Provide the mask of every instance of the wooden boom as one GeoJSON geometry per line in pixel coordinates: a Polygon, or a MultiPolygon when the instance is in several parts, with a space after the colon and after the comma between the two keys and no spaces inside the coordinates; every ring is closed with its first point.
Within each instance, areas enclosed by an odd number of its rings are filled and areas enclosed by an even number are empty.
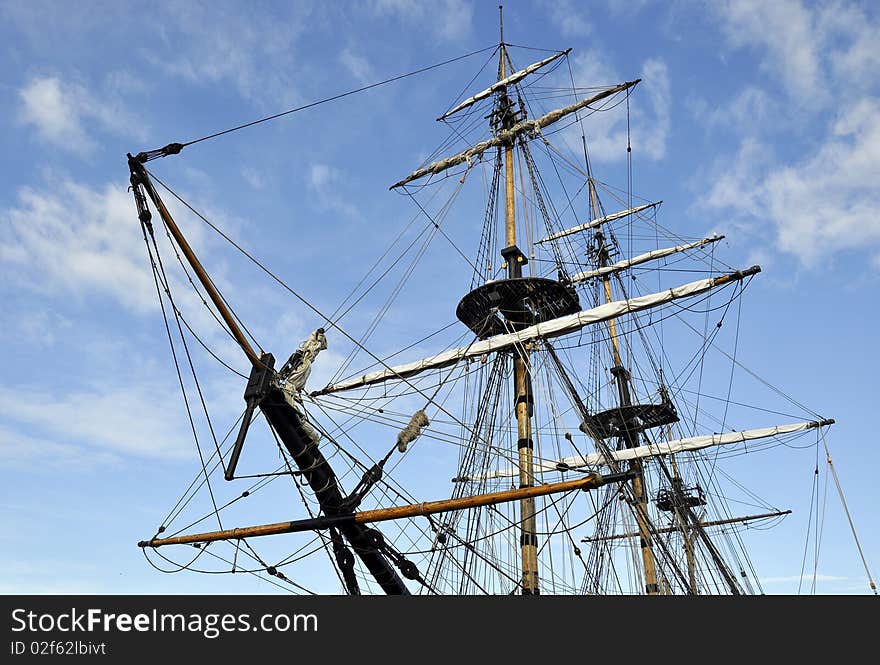
{"type": "Polygon", "coordinates": [[[596,472],[579,479],[454,499],[442,500],[352,513],[347,515],[329,516],[283,522],[165,538],[157,538],[139,542],[137,546],[156,548],[167,545],[201,543],[324,529],[348,523],[363,524],[428,515],[508,502],[574,490],[591,490],[606,484],[628,480],[633,477],[630,472],[602,476],[596,472]]]}

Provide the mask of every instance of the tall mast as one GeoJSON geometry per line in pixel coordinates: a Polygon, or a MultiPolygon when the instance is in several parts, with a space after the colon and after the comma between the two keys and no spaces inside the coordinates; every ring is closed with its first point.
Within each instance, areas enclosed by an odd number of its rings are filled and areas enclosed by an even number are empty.
{"type": "MultiPolygon", "coordinates": [[[[646,594],[655,595],[659,593],[657,570],[649,524],[643,469],[641,460],[632,460],[629,468],[636,473],[632,482],[635,514],[640,536],[640,546],[644,572],[646,594]]],[[[630,376],[622,362],[615,319],[608,320],[609,333],[611,340],[614,364],[611,370],[618,388],[620,407],[627,407],[631,405],[630,376]]],[[[604,267],[611,262],[602,232],[597,230],[598,254],[600,267],[604,267]]],[[[598,219],[599,213],[594,182],[587,163],[589,194],[593,217],[598,219]]],[[[613,302],[609,273],[602,276],[606,302],[613,302]]],[[[627,447],[635,447],[638,443],[633,434],[627,432],[623,438],[627,447]]]]}
{"type": "MultiPolygon", "coordinates": [[[[531,430],[532,395],[530,373],[530,356],[527,344],[514,349],[513,368],[513,379],[518,439],[518,455],[520,488],[534,487],[533,444],[531,430]]],[[[522,595],[536,595],[540,593],[538,574],[535,498],[529,497],[520,500],[520,539],[522,566],[522,595]]],[[[506,248],[501,252],[507,264],[508,278],[522,278],[522,266],[527,261],[517,246],[514,191],[514,161],[513,140],[504,146],[505,158],[505,210],[506,248]]],[[[501,130],[507,130],[514,126],[516,119],[512,103],[505,86],[499,93],[498,111],[501,130]]],[[[499,5],[500,27],[500,56],[498,80],[503,80],[506,75],[506,49],[503,30],[503,7],[499,5]]]]}

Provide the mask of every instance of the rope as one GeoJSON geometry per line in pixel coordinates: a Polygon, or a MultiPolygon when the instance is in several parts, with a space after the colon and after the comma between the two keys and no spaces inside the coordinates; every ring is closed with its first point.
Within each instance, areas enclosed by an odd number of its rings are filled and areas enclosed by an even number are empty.
{"type": "Polygon", "coordinates": [[[820,428],[821,439],[826,453],[827,464],[832,474],[837,490],[839,496],[850,526],[857,548],[869,582],[869,585],[875,596],[878,595],[877,588],[872,576],[859,539],[854,524],[851,514],[848,508],[836,470],[834,466],[830,452],[825,439],[824,430],[820,428]]]}
{"type": "Polygon", "coordinates": [[[375,88],[443,66],[450,64],[497,47],[493,45],[450,59],[403,74],[399,75],[349,91],[341,93],[259,119],[182,143],[172,143],[163,148],[138,154],[137,159],[143,163],[157,158],[179,153],[183,148],[282,117],[326,103],[375,88]]]}

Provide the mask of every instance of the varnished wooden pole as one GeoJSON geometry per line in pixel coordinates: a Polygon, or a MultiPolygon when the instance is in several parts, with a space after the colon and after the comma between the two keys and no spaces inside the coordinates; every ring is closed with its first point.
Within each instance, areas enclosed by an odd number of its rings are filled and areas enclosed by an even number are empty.
{"type": "Polygon", "coordinates": [[[132,173],[136,175],[156,207],[164,223],[182,251],[187,260],[236,340],[254,367],[263,367],[258,355],[254,350],[220,295],[201,263],[167,209],[142,164],[129,155],[129,163],[132,173]]]}
{"type": "Polygon", "coordinates": [[[292,521],[165,538],[154,538],[148,541],[141,541],[138,546],[158,548],[165,545],[202,543],[324,529],[350,522],[363,524],[437,514],[508,502],[568,491],[594,489],[609,483],[623,481],[632,477],[630,473],[613,474],[602,476],[596,472],[579,479],[486,494],[365,511],[344,515],[292,521]]]}

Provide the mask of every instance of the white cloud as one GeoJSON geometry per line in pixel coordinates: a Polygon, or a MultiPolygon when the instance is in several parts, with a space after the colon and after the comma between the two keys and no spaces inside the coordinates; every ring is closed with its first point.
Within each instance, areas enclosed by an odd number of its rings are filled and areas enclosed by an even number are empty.
{"type": "Polygon", "coordinates": [[[472,29],[473,5],[465,0],[438,0],[434,2],[424,2],[420,0],[373,0],[371,6],[373,13],[380,16],[393,15],[410,24],[415,24],[428,29],[438,38],[444,41],[460,41],[469,35],[472,29]]]}
{"type": "Polygon", "coordinates": [[[29,456],[45,460],[44,450],[61,454],[66,459],[83,463],[83,457],[96,451],[102,461],[114,461],[119,454],[175,459],[189,459],[193,453],[192,436],[181,427],[185,420],[179,397],[158,384],[140,381],[107,386],[100,389],[83,389],[66,392],[63,382],[40,389],[11,388],[0,387],[0,414],[7,425],[0,430],[0,459],[17,467],[32,461],[29,456]],[[21,430],[27,431],[29,435],[21,436],[21,430]]]}
{"type": "Polygon", "coordinates": [[[549,17],[563,36],[570,37],[582,37],[590,34],[592,30],[590,23],[577,8],[578,5],[570,0],[544,0],[541,4],[542,9],[547,12],[549,17]]]}
{"type": "Polygon", "coordinates": [[[880,64],[880,46],[876,37],[879,26],[877,21],[872,21],[856,4],[846,4],[835,2],[821,8],[816,22],[822,26],[827,42],[821,46],[827,54],[831,74],[837,79],[845,81],[849,91],[862,91],[877,87],[876,71],[880,64]]]}
{"type": "Polygon", "coordinates": [[[0,424],[0,468],[20,470],[34,470],[51,471],[62,470],[69,472],[88,471],[104,466],[118,464],[120,460],[119,456],[112,452],[89,450],[84,447],[69,443],[60,443],[49,439],[32,437],[0,424]]]}
{"type": "Polygon", "coordinates": [[[0,238],[0,263],[10,277],[24,283],[27,287],[43,293],[73,293],[79,295],[98,292],[111,295],[133,310],[144,311],[154,308],[156,304],[155,290],[146,260],[146,255],[131,196],[121,187],[108,185],[98,191],[65,179],[57,184],[49,191],[41,191],[28,187],[20,189],[18,205],[0,212],[3,234],[0,238]]]}
{"type": "Polygon", "coordinates": [[[44,310],[26,310],[14,313],[6,310],[12,320],[11,324],[0,331],[0,339],[11,340],[26,340],[29,345],[36,347],[53,347],[58,340],[58,336],[73,328],[73,321],[55,312],[44,310]]]}
{"type": "Polygon", "coordinates": [[[93,145],[81,125],[79,114],[71,100],[71,95],[62,92],[58,78],[39,78],[32,81],[19,91],[19,97],[22,103],[21,119],[24,123],[34,125],[42,139],[48,142],[71,150],[88,149],[93,145]]]}
{"type": "Polygon", "coordinates": [[[649,59],[643,65],[641,76],[651,104],[652,115],[646,117],[641,106],[637,106],[633,116],[632,138],[634,149],[640,148],[647,157],[654,160],[660,160],[665,156],[670,124],[671,92],[668,69],[664,62],[656,59],[649,59]]]}
{"type": "Polygon", "coordinates": [[[833,123],[823,143],[809,157],[788,165],[776,165],[761,145],[753,141],[745,141],[731,171],[719,178],[701,204],[711,208],[736,210],[758,224],[773,223],[779,248],[797,256],[805,265],[814,266],[822,258],[840,250],[863,250],[880,246],[880,193],[876,188],[876,174],[880,172],[880,100],[867,97],[841,113],[833,123]]]}
{"type": "Polygon", "coordinates": [[[880,168],[880,100],[874,71],[880,62],[880,47],[875,37],[880,25],[860,7],[833,2],[807,6],[797,0],[766,3],[749,0],[733,0],[717,7],[725,35],[733,46],[755,48],[764,69],[779,87],[764,89],[754,82],[741,91],[724,109],[703,112],[702,119],[711,128],[727,127],[742,141],[736,158],[721,155],[718,162],[726,165],[700,204],[734,214],[757,230],[770,224],[777,248],[796,256],[805,266],[813,266],[842,250],[875,252],[880,244],[880,198],[873,183],[880,168]],[[798,157],[772,153],[771,148],[783,136],[787,154],[802,149],[798,157]]]}
{"type": "Polygon", "coordinates": [[[149,28],[156,36],[142,53],[147,60],[167,73],[193,83],[213,85],[227,81],[245,98],[261,104],[292,104],[299,100],[296,83],[297,73],[302,71],[296,66],[300,36],[314,23],[313,12],[318,5],[308,2],[285,3],[283,16],[274,11],[253,11],[245,5],[216,3],[200,0],[165,3],[149,28]]]}
{"type": "Polygon", "coordinates": [[[711,108],[704,102],[699,103],[695,111],[695,116],[708,126],[714,129],[730,129],[750,134],[759,130],[774,114],[779,112],[778,105],[770,93],[755,86],[749,85],[738,93],[733,101],[711,108]]]}
{"type": "MultiPolygon", "coordinates": [[[[630,100],[631,116],[631,139],[633,150],[642,157],[658,161],[665,156],[671,121],[671,87],[668,69],[663,60],[649,59],[643,63],[640,76],[643,80],[635,89],[630,100]]],[[[627,141],[625,108],[619,106],[612,110],[593,113],[585,124],[591,158],[601,161],[613,161],[625,158],[627,141]]],[[[582,86],[611,85],[635,78],[631,76],[621,77],[595,52],[589,52],[573,58],[572,67],[575,83],[582,86]]],[[[574,140],[570,131],[567,140],[580,144],[580,130],[578,126],[574,140]]]]}
{"type": "MultiPolygon", "coordinates": [[[[53,186],[45,190],[26,187],[20,189],[17,204],[0,211],[0,270],[9,282],[44,296],[72,295],[80,300],[109,297],[137,315],[155,312],[158,307],[157,293],[131,194],[122,187],[110,184],[100,188],[93,188],[59,177],[53,186]]],[[[228,340],[182,274],[164,236],[158,215],[154,215],[154,228],[176,303],[188,321],[204,339],[215,344],[215,348],[225,355],[228,351],[228,340]]],[[[182,222],[189,219],[175,202],[165,201],[174,218],[184,224],[186,235],[203,260],[210,256],[210,245],[202,226],[182,222]]],[[[225,279],[222,269],[212,270],[212,277],[226,296],[235,302],[236,288],[225,279]]],[[[228,229],[236,223],[217,213],[208,212],[209,219],[222,220],[221,226],[228,229]]]]}
{"type": "Polygon", "coordinates": [[[874,73],[880,62],[880,49],[876,37],[878,26],[859,6],[834,1],[808,5],[799,0],[777,0],[771,3],[760,0],[729,0],[712,6],[720,20],[724,34],[734,48],[750,47],[759,53],[763,68],[793,99],[802,105],[801,111],[814,111],[833,105],[842,91],[861,92],[877,85],[874,73]]]}
{"type": "Polygon", "coordinates": [[[753,47],[763,51],[763,66],[794,96],[802,101],[816,101],[817,97],[824,99],[828,93],[823,80],[819,54],[822,39],[821,28],[817,21],[817,17],[798,0],[776,0],[772,3],[761,0],[730,0],[713,5],[720,15],[724,32],[734,47],[753,47]]]}
{"type": "Polygon", "coordinates": [[[338,193],[338,187],[343,182],[342,173],[336,168],[323,164],[312,164],[309,170],[307,181],[309,188],[316,193],[319,208],[330,211],[338,212],[353,218],[358,218],[357,209],[338,193]]]}
{"type": "Polygon", "coordinates": [[[65,82],[53,75],[32,78],[18,93],[20,103],[19,118],[22,123],[33,126],[41,140],[69,151],[88,151],[94,149],[96,141],[88,130],[105,130],[123,136],[142,138],[144,134],[143,126],[131,116],[116,98],[99,98],[81,85],[65,82]]]}

